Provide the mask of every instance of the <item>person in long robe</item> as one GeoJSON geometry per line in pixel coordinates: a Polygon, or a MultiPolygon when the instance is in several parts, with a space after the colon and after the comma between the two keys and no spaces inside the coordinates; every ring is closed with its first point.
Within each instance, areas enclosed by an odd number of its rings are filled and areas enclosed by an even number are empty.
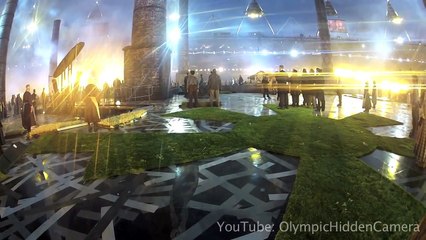
{"type": "Polygon", "coordinates": [[[84,93],[85,113],[84,118],[88,125],[88,129],[90,133],[92,130],[97,131],[98,129],[98,124],[101,120],[100,116],[99,105],[99,100],[98,100],[100,93],[96,86],[92,84],[90,84],[86,86],[84,93]]]}
{"type": "Polygon", "coordinates": [[[26,86],[26,90],[24,94],[22,99],[23,103],[22,108],[22,115],[21,113],[22,121],[22,125],[26,130],[27,135],[27,139],[31,139],[31,127],[36,125],[36,121],[35,112],[33,105],[33,98],[30,92],[30,86],[28,83],[26,86]]]}

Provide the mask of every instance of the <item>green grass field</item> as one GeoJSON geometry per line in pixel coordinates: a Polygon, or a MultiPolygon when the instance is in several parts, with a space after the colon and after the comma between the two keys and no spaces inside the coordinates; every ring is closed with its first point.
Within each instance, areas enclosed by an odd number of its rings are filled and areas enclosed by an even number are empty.
{"type": "MultiPolygon", "coordinates": [[[[283,220],[294,224],[301,223],[353,222],[372,223],[379,221],[386,223],[402,223],[411,224],[418,223],[426,211],[425,207],[397,186],[363,163],[359,158],[377,149],[381,149],[405,156],[413,156],[413,140],[376,136],[365,128],[399,124],[395,121],[374,115],[361,113],[342,120],[336,120],[312,116],[312,110],[303,108],[293,108],[281,110],[272,105],[267,106],[278,113],[276,116],[255,117],[214,108],[199,108],[166,115],[166,117],[179,117],[230,122],[235,124],[234,130],[227,133],[203,133],[181,134],[151,133],[127,133],[83,134],[71,133],[44,135],[30,146],[28,151],[32,153],[61,152],[93,152],[93,158],[86,170],[85,177],[88,181],[98,178],[130,173],[137,173],[145,170],[204,159],[229,153],[249,147],[265,150],[274,153],[300,157],[300,162],[296,179],[283,220]]],[[[322,232],[312,235],[308,233],[293,234],[288,232],[278,232],[276,239],[407,239],[411,233],[407,232],[370,232],[348,233],[322,232]]]]}

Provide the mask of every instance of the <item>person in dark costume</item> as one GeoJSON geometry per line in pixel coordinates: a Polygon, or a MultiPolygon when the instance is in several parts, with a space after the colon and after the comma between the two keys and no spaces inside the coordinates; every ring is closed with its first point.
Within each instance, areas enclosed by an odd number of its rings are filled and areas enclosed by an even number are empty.
{"type": "Polygon", "coordinates": [[[341,107],[342,105],[342,100],[343,88],[341,83],[341,79],[339,78],[338,78],[336,91],[338,98],[338,103],[337,107],[341,107]]]}
{"type": "Polygon", "coordinates": [[[30,86],[28,83],[26,86],[26,90],[23,96],[22,115],[21,113],[22,121],[22,126],[26,129],[27,135],[27,136],[28,141],[31,137],[31,127],[36,125],[35,111],[33,105],[33,98],[30,92],[30,86]]]}
{"type": "Polygon", "coordinates": [[[364,93],[363,102],[363,106],[361,106],[365,109],[364,111],[365,113],[369,113],[369,111],[371,108],[371,101],[369,93],[369,89],[368,80],[365,84],[364,93]]]}
{"type": "Polygon", "coordinates": [[[276,79],[278,87],[279,109],[280,108],[288,108],[289,103],[288,96],[289,91],[288,82],[288,77],[286,73],[285,75],[284,66],[280,64],[279,69],[280,75],[276,76],[276,79]]]}
{"type": "Polygon", "coordinates": [[[269,96],[269,80],[267,76],[263,76],[262,79],[262,91],[264,100],[270,99],[269,100],[272,98],[269,96]]]}
{"type": "Polygon", "coordinates": [[[98,130],[98,122],[99,124],[101,118],[100,117],[99,104],[100,92],[94,84],[88,84],[85,89],[84,92],[85,113],[84,118],[88,125],[88,128],[89,132],[92,132],[92,128],[95,132],[98,130]]]}
{"type": "Polygon", "coordinates": [[[292,88],[290,92],[292,99],[292,106],[297,107],[299,106],[299,97],[301,92],[300,90],[300,86],[301,82],[300,78],[297,74],[297,70],[295,69],[292,70],[293,74],[291,78],[291,84],[292,88]]]}
{"type": "Polygon", "coordinates": [[[376,108],[377,100],[377,88],[375,80],[374,82],[373,80],[372,96],[372,108],[374,109],[376,108]]]}
{"type": "Polygon", "coordinates": [[[325,94],[323,89],[324,83],[325,85],[325,81],[322,71],[323,73],[322,69],[318,68],[317,67],[316,71],[318,75],[317,78],[316,83],[317,83],[319,87],[320,88],[316,90],[316,96],[318,103],[317,107],[317,111],[321,111],[324,112],[325,110],[325,94]]]}

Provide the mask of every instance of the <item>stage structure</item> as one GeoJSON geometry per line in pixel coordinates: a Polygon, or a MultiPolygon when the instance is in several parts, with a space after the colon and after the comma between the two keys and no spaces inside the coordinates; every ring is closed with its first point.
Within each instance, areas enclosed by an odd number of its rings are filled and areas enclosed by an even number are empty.
{"type": "Polygon", "coordinates": [[[53,73],[52,78],[52,85],[54,93],[58,93],[58,92],[63,90],[64,86],[64,85],[69,86],[71,86],[75,83],[71,83],[72,69],[73,65],[72,64],[73,62],[77,57],[83,48],[84,46],[84,42],[79,42],[71,49],[59,64],[58,66],[53,73]],[[60,76],[60,81],[58,84],[58,79],[60,76]],[[66,85],[65,81],[67,81],[66,85]],[[60,86],[57,85],[60,84],[60,86]]]}

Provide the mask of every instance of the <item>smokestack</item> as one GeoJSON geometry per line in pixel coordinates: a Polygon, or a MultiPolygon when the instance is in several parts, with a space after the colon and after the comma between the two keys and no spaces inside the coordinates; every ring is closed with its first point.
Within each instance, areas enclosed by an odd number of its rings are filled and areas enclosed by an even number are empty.
{"type": "Polygon", "coordinates": [[[9,41],[13,20],[17,6],[18,0],[7,0],[4,9],[0,18],[0,96],[5,102],[6,96],[6,66],[8,47],[9,41]]]}
{"type": "Polygon", "coordinates": [[[124,83],[132,88],[131,96],[127,96],[132,100],[149,100],[164,99],[168,98],[168,90],[170,83],[170,52],[166,44],[166,0],[135,0],[133,16],[132,35],[132,41],[131,46],[124,47],[124,83]]]}
{"type": "Polygon", "coordinates": [[[52,77],[54,72],[57,67],[58,44],[59,40],[59,36],[61,20],[57,19],[56,21],[55,19],[53,26],[51,42],[52,44],[52,50],[50,59],[49,76],[49,93],[51,94],[58,91],[58,89],[56,81],[53,81],[52,77]]]}

